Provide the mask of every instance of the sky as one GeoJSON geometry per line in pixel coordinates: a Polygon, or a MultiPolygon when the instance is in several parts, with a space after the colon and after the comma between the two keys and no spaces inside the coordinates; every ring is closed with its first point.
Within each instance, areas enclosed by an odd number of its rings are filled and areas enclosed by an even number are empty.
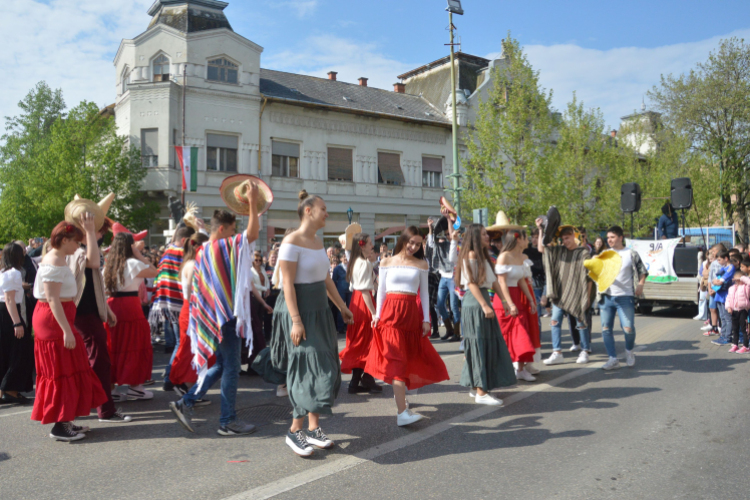
{"type": "MultiPolygon", "coordinates": [[[[521,43],[533,67],[539,71],[542,85],[554,91],[553,106],[562,111],[575,93],[588,107],[601,109],[608,128],[619,128],[620,117],[639,109],[647,91],[665,75],[687,72],[717,48],[721,39],[733,36],[750,40],[750,2],[734,0],[715,2],[687,0],[662,0],[618,2],[598,2],[579,0],[462,0],[465,15],[453,18],[465,53],[491,58],[500,54],[501,40],[509,33],[521,43]]],[[[340,81],[356,82],[358,77],[368,77],[370,86],[391,89],[397,75],[449,54],[445,0],[230,0],[225,12],[235,32],[264,47],[260,65],[265,68],[321,76],[336,70],[340,81]]],[[[121,40],[133,38],[147,29],[150,19],[146,12],[154,0],[3,0],[0,4],[0,69],[3,75],[0,96],[0,118],[19,114],[18,102],[41,80],[62,91],[68,107],[87,99],[103,106],[114,103],[116,78],[113,60],[121,40]]]]}

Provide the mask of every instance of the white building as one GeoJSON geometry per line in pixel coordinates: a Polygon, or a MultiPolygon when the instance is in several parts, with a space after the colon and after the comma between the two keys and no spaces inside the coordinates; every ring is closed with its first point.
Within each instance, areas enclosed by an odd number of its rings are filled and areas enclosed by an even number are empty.
{"type": "Polygon", "coordinates": [[[326,239],[340,234],[348,223],[346,212],[350,206],[366,233],[375,234],[406,225],[424,224],[429,215],[436,215],[446,173],[452,171],[451,126],[444,104],[435,103],[399,82],[393,92],[367,87],[366,77],[353,84],[336,81],[335,71],[326,79],[261,69],[262,47],[234,32],[223,11],[227,3],[215,0],[156,0],[148,12],[153,17],[147,30],[131,40],[122,41],[115,58],[117,89],[115,114],[118,131],[141,148],[143,160],[150,168],[143,190],[165,207],[150,234],[157,235],[168,225],[167,196],[179,196],[181,181],[173,146],[183,145],[199,147],[198,192],[187,194],[187,201],[197,201],[207,219],[216,208],[224,208],[217,189],[225,177],[234,173],[258,174],[270,184],[276,200],[264,218],[260,245],[298,223],[296,211],[300,188],[324,197],[331,215],[325,230],[326,239]]]}

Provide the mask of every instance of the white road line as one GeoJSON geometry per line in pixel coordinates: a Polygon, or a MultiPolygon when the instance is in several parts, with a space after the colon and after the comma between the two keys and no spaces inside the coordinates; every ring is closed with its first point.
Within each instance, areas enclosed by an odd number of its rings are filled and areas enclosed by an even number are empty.
{"type": "MultiPolygon", "coordinates": [[[[500,407],[483,406],[421,430],[407,436],[395,439],[360,452],[302,472],[272,482],[223,499],[225,500],[264,500],[354,467],[383,455],[408,447],[447,431],[458,425],[471,421],[500,410],[540,392],[553,388],[565,382],[587,374],[601,368],[605,362],[597,362],[554,379],[550,382],[531,386],[504,399],[504,405],[500,407]]],[[[633,351],[641,351],[647,346],[638,346],[633,351]]]]}
{"type": "Polygon", "coordinates": [[[0,418],[2,418],[16,415],[27,414],[32,412],[32,410],[26,410],[19,412],[11,413],[0,415],[0,418]]]}

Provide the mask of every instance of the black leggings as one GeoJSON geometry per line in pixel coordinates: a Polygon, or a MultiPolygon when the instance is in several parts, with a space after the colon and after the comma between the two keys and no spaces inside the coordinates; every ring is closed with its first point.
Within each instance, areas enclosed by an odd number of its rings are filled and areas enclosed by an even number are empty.
{"type": "Polygon", "coordinates": [[[744,347],[748,348],[750,339],[748,335],[747,328],[748,310],[733,310],[732,313],[731,344],[738,345],[739,339],[740,328],[742,328],[743,336],[743,343],[744,347]]]}

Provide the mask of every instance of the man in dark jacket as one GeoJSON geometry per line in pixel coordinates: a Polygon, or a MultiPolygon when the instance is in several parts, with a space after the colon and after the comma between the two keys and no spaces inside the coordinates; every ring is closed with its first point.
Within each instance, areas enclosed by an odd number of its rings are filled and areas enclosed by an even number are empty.
{"type": "Polygon", "coordinates": [[[671,204],[669,202],[662,205],[662,211],[663,213],[659,219],[657,228],[658,232],[658,237],[661,239],[669,239],[678,237],[679,222],[678,217],[671,204]]]}

